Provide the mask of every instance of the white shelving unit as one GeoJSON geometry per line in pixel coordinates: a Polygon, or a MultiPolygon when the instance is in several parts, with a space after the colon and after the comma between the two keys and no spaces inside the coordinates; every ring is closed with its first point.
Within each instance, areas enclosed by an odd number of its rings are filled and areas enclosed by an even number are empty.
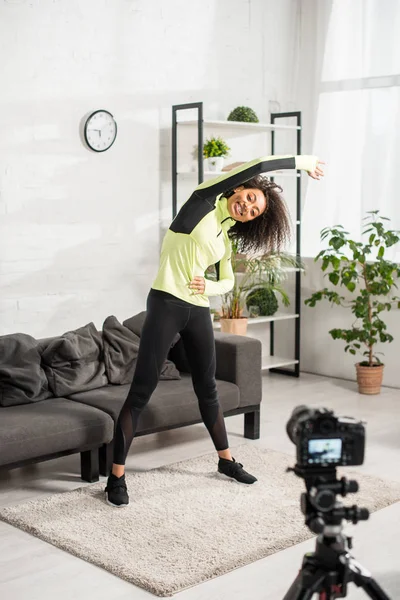
{"type": "MultiPolygon", "coordinates": [[[[269,177],[301,177],[301,174],[294,171],[271,171],[267,173],[269,177]]],[[[204,176],[211,176],[216,177],[225,174],[230,171],[204,171],[204,176]]],[[[189,175],[198,178],[198,172],[196,171],[183,170],[176,173],[181,176],[185,176],[189,175]]]]}
{"type": "MultiPolygon", "coordinates": [[[[265,316],[250,318],[248,318],[248,326],[263,323],[274,321],[290,319],[296,318],[300,315],[296,314],[292,314],[280,313],[278,312],[271,316],[265,316]]],[[[219,321],[213,321],[213,325],[215,329],[220,329],[221,325],[219,321]]]]}
{"type": "Polygon", "coordinates": [[[275,355],[273,356],[262,356],[261,370],[264,371],[274,368],[282,367],[294,365],[299,363],[299,361],[295,359],[292,359],[281,357],[275,355]]]}
{"type": "MultiPolygon", "coordinates": [[[[286,130],[299,130],[302,128],[298,126],[267,124],[268,123],[252,123],[218,120],[203,120],[203,124],[205,127],[210,126],[215,127],[236,129],[243,130],[247,129],[257,131],[286,130]]],[[[178,121],[178,125],[191,125],[198,126],[198,119],[194,120],[182,120],[178,121]]]]}
{"type": "MultiPolygon", "coordinates": [[[[282,367],[297,364],[299,360],[273,355],[262,354],[261,369],[263,371],[267,371],[272,368],[282,367]]],[[[299,314],[291,314],[278,312],[271,316],[264,316],[252,318],[248,318],[248,332],[252,326],[264,323],[268,323],[285,320],[298,318],[299,314]]],[[[221,330],[221,323],[218,321],[213,321],[213,328],[216,330],[221,330]]]]}
{"type": "MultiPolygon", "coordinates": [[[[178,167],[177,150],[177,132],[179,128],[197,127],[197,145],[199,150],[203,148],[203,136],[205,131],[219,129],[226,132],[226,136],[250,135],[260,133],[269,133],[271,137],[271,155],[275,155],[275,131],[294,131],[296,136],[296,151],[292,154],[301,154],[301,112],[276,113],[271,115],[271,123],[249,123],[223,120],[203,119],[203,102],[198,102],[173,106],[172,131],[172,189],[173,219],[177,211],[177,194],[178,180],[185,184],[185,178],[195,179],[200,183],[207,177],[216,177],[226,173],[226,171],[204,171],[204,165],[202,151],[198,151],[197,168],[191,169],[185,164],[178,167]],[[186,110],[197,110],[198,119],[178,119],[178,112],[186,110]],[[298,125],[284,125],[276,124],[276,120],[281,118],[295,118],[298,125]]],[[[262,371],[274,370],[278,372],[298,377],[300,372],[300,273],[301,269],[288,268],[286,272],[293,272],[296,279],[295,290],[295,305],[293,314],[283,313],[277,313],[271,317],[248,318],[248,335],[251,335],[251,329],[258,325],[262,328],[263,323],[268,323],[269,330],[263,332],[265,338],[269,333],[270,339],[269,347],[273,355],[266,355],[266,344],[262,343],[262,371]],[[274,323],[293,320],[295,325],[294,346],[294,358],[278,356],[274,354],[274,323]],[[294,370],[283,367],[294,366],[294,370]]],[[[301,206],[300,202],[301,182],[301,174],[295,170],[291,171],[269,171],[268,176],[272,178],[277,177],[293,178],[296,182],[296,215],[294,220],[296,227],[296,254],[300,257],[300,220],[301,206]]],[[[214,322],[213,326],[215,330],[221,329],[220,322],[214,322]]],[[[253,329],[255,338],[257,332],[253,329]]],[[[240,277],[241,273],[235,273],[240,277]]]]}
{"type": "MultiPolygon", "coordinates": [[[[291,267],[282,267],[282,271],[284,271],[288,273],[296,272],[300,272],[302,270],[301,268],[291,267]]],[[[248,273],[244,273],[240,271],[239,271],[235,273],[236,278],[237,277],[241,277],[248,273]]]]}

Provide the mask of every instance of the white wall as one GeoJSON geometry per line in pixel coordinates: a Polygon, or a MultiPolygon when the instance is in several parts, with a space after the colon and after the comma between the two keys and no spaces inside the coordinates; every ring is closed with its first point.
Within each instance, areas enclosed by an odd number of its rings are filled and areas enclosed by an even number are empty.
{"type": "Polygon", "coordinates": [[[145,300],[158,266],[161,224],[171,219],[170,158],[170,132],[171,104],[204,100],[206,117],[223,118],[238,104],[252,105],[262,120],[268,119],[268,111],[296,109],[294,76],[299,40],[297,35],[298,3],[294,0],[191,0],[152,0],[85,0],[9,0],[0,4],[0,71],[2,75],[0,109],[0,334],[22,331],[38,337],[58,334],[93,321],[99,328],[107,315],[114,314],[121,320],[145,308],[145,300]],[[116,144],[104,154],[91,153],[81,142],[79,130],[84,114],[102,107],[112,112],[119,126],[116,144]]]}

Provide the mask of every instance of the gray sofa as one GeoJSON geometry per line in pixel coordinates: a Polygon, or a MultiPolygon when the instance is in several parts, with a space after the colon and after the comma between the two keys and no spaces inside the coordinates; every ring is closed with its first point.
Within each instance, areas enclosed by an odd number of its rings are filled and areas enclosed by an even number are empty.
{"type": "MultiPolygon", "coordinates": [[[[108,475],[112,462],[112,441],[119,412],[126,398],[134,370],[135,362],[141,329],[146,312],[145,311],[119,324],[114,316],[107,319],[101,332],[96,330],[93,323],[59,337],[28,341],[28,349],[24,345],[25,357],[18,346],[17,354],[6,352],[16,340],[11,336],[0,336],[0,394],[0,468],[9,469],[74,453],[81,453],[81,478],[87,481],[98,481],[99,474],[108,475]],[[37,370],[29,383],[25,385],[24,376],[34,362],[37,370]],[[18,360],[18,365],[6,365],[7,361],[18,360]],[[14,395],[17,380],[23,383],[14,395]],[[130,368],[124,369],[129,362],[130,368]]],[[[216,360],[216,376],[219,399],[225,416],[244,414],[244,437],[252,439],[259,438],[261,391],[261,342],[249,337],[222,333],[215,331],[216,360]]],[[[141,414],[137,435],[144,435],[202,422],[182,341],[178,334],[170,349],[160,381],[149,402],[141,414]]]]}

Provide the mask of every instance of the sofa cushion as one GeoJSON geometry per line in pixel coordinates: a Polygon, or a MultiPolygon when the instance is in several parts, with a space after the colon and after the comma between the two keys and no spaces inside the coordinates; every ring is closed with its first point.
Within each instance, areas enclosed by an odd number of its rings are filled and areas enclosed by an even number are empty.
{"type": "MultiPolygon", "coordinates": [[[[123,325],[129,329],[138,336],[140,337],[143,326],[147,313],[147,311],[143,311],[123,321],[123,325]]],[[[170,348],[173,348],[175,344],[179,341],[181,336],[177,333],[174,338],[171,344],[170,348]]]]}
{"type": "Polygon", "coordinates": [[[41,366],[41,356],[37,340],[31,336],[23,333],[17,333],[0,336],[0,406],[4,407],[42,401],[52,396],[45,373],[41,366]]]}
{"type": "Polygon", "coordinates": [[[8,465],[21,461],[70,450],[83,450],[99,446],[112,440],[114,431],[113,421],[106,413],[86,405],[73,402],[64,398],[53,398],[45,401],[23,406],[16,406],[0,409],[0,434],[1,442],[0,465],[8,465]]]}
{"type": "Polygon", "coordinates": [[[42,356],[42,364],[48,379],[50,388],[57,397],[69,395],[73,393],[102,387],[108,383],[105,371],[105,366],[103,358],[103,345],[101,333],[98,332],[93,322],[82,327],[65,333],[61,336],[53,339],[44,350],[42,356]]]}
{"type": "MultiPolygon", "coordinates": [[[[140,337],[128,328],[121,324],[115,316],[108,316],[103,324],[103,332],[104,358],[106,370],[106,374],[110,383],[115,384],[126,384],[131,382],[135,371],[140,341],[140,337]]],[[[161,368],[160,380],[173,379],[180,379],[180,375],[174,364],[170,360],[166,360],[161,368]]]]}
{"type": "MultiPolygon", "coordinates": [[[[138,424],[138,432],[164,427],[170,427],[182,425],[201,420],[197,398],[194,392],[191,375],[181,373],[181,379],[173,382],[160,381],[140,416],[138,424]]],[[[85,392],[73,395],[68,399],[87,404],[105,411],[116,421],[129,390],[129,385],[119,386],[110,385],[95,391],[85,392]]],[[[233,383],[216,379],[219,400],[224,412],[238,408],[240,400],[239,388],[233,383]]]]}

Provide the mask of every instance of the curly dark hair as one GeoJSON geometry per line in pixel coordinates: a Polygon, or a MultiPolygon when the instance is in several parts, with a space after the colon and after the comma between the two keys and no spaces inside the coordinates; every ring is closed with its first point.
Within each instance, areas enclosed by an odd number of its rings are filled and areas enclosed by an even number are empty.
{"type": "MultiPolygon", "coordinates": [[[[240,252],[247,253],[252,252],[266,254],[264,253],[278,252],[284,247],[289,240],[291,235],[291,222],[288,210],[285,202],[281,194],[282,188],[262,175],[258,175],[242,184],[246,188],[256,188],[261,190],[266,198],[267,202],[266,210],[261,215],[250,221],[246,222],[237,221],[234,226],[227,231],[229,236],[237,245],[240,252]]],[[[224,195],[227,199],[234,194],[234,190],[229,190],[224,195]]]]}

